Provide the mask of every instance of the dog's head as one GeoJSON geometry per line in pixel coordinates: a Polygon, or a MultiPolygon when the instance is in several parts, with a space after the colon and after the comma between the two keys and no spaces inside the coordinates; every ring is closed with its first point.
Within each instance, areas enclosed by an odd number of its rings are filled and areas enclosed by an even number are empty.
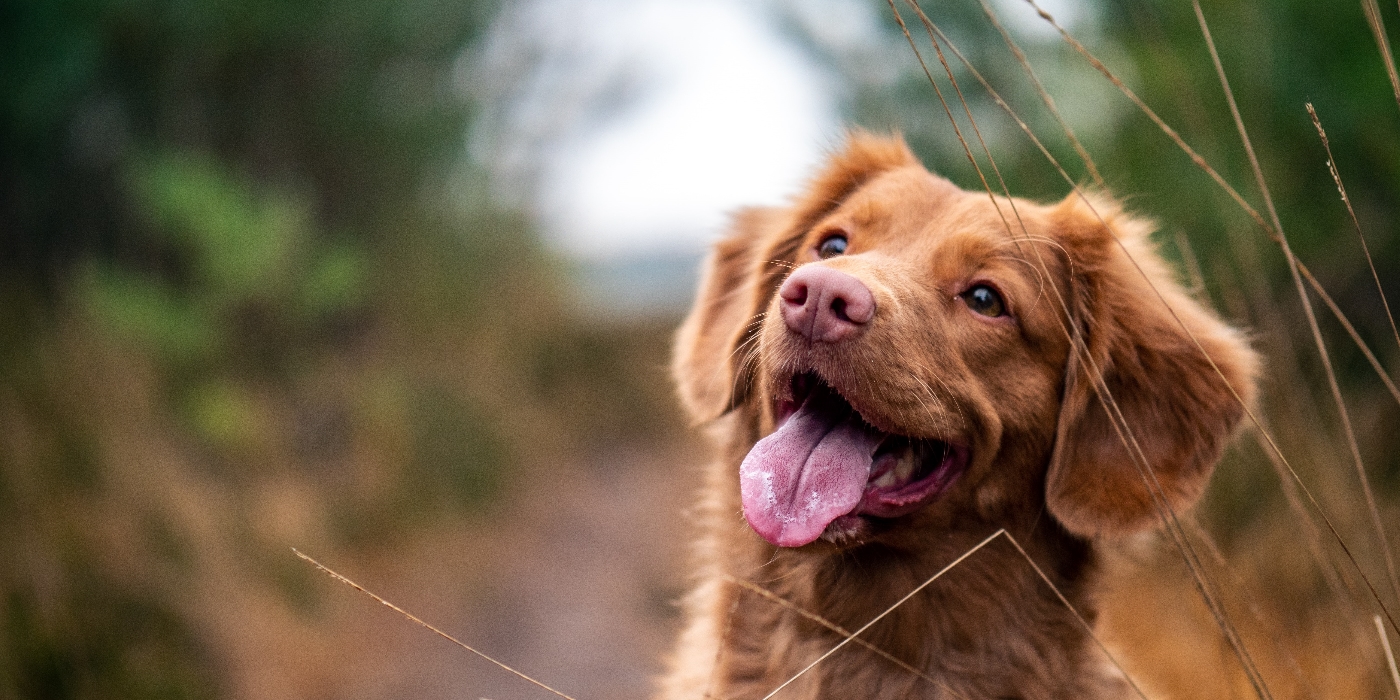
{"type": "Polygon", "coordinates": [[[1051,207],[964,191],[925,170],[900,140],[855,133],[790,208],[745,210],[710,258],[693,311],[679,332],[674,367],[683,403],[698,421],[741,408],[764,437],[751,447],[737,474],[747,521],[769,543],[792,548],[822,539],[841,544],[931,532],[970,512],[991,519],[1011,508],[1038,511],[1040,500],[1068,531],[1084,537],[1124,534],[1153,526],[1164,506],[1177,509],[1195,502],[1253,393],[1256,358],[1237,333],[1184,293],[1150,246],[1148,225],[1127,217],[1107,198],[1087,203],[1076,194],[1051,207]]]}

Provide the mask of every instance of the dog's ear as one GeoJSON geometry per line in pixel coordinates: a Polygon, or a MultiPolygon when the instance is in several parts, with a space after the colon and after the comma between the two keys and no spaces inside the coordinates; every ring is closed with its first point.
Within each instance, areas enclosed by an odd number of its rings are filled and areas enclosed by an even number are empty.
{"type": "Polygon", "coordinates": [[[899,136],[880,137],[856,130],[848,135],[846,146],[832,156],[789,209],[745,209],[737,214],[728,235],[716,244],[704,267],[696,303],[677,334],[672,370],[685,408],[696,422],[714,419],[746,400],[751,382],[752,362],[745,362],[747,343],[757,335],[761,313],[792,266],[803,235],[858,188],[883,171],[920,164],[899,136]]]}
{"type": "Polygon", "coordinates": [[[763,267],[756,254],[761,245],[786,218],[781,211],[773,209],[745,209],[736,214],[729,234],[715,245],[703,268],[697,299],[689,315],[677,333],[672,368],[683,404],[693,419],[699,421],[713,419],[743,401],[749,385],[747,374],[750,369],[741,347],[758,331],[756,317],[764,301],[759,286],[763,267]]]}
{"type": "Polygon", "coordinates": [[[1067,366],[1064,395],[1054,451],[1045,484],[1048,509],[1070,531],[1083,537],[1118,536],[1158,525],[1162,504],[1178,511],[1198,500],[1226,443],[1243,415],[1243,404],[1253,401],[1258,359],[1239,334],[1182,290],[1148,240],[1150,225],[1123,215],[1115,203],[1095,199],[1092,208],[1073,194],[1055,209],[1052,218],[1073,264],[1072,283],[1077,329],[1088,357],[1072,352],[1067,366]],[[1109,410],[1121,415],[1122,420],[1111,419],[1109,410]]]}

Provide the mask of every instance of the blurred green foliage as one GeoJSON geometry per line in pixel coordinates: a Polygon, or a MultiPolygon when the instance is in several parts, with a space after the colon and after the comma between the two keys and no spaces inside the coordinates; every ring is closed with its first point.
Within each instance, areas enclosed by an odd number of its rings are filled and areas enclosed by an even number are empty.
{"type": "MultiPolygon", "coordinates": [[[[1400,110],[1359,3],[1341,5],[1294,0],[1264,3],[1247,0],[1215,0],[1201,3],[1290,241],[1371,332],[1383,330],[1384,318],[1348,218],[1326,166],[1326,154],[1304,107],[1313,102],[1329,135],[1338,167],[1369,238],[1383,279],[1400,274],[1400,246],[1390,234],[1397,215],[1394,193],[1400,185],[1400,110]]],[[[1165,233],[1184,232],[1214,281],[1216,262],[1240,257],[1232,237],[1263,251],[1263,266],[1245,260],[1232,270],[1236,277],[1264,275],[1270,290],[1287,281],[1287,268],[1254,224],[1165,134],[1052,32],[1016,38],[1115,193],[1130,199],[1130,206],[1159,220],[1165,233]]],[[[1191,4],[1107,0],[1079,13],[1087,18],[1070,29],[1262,212],[1266,212],[1191,4]]],[[[858,122],[901,130],[928,164],[970,190],[983,187],[913,53],[893,79],[855,84],[848,107],[858,122]]],[[[924,3],[924,9],[1027,122],[1076,182],[1090,183],[1087,172],[1006,45],[975,0],[963,3],[924,3]]],[[[1063,197],[1069,186],[945,46],[945,53],[1012,194],[1041,198],[1063,197]]],[[[1001,190],[921,23],[904,1],[896,4],[990,183],[1001,190]]],[[[1400,24],[1395,4],[1381,3],[1382,15],[1393,31],[1400,24]]],[[[834,59],[848,77],[862,74],[861,61],[834,59]]],[[[889,10],[884,13],[886,34],[904,40],[889,10]]],[[[1026,8],[992,3],[1006,26],[1012,12],[1026,8]]]]}
{"type": "MultiPolygon", "coordinates": [[[[239,484],[269,470],[286,427],[276,407],[288,403],[322,419],[293,437],[307,463],[344,454],[357,424],[376,425],[376,414],[356,418],[345,399],[297,389],[370,340],[408,270],[394,261],[437,257],[444,246],[470,249],[472,263],[442,274],[432,295],[468,297],[491,284],[502,267],[488,262],[506,249],[489,241],[510,238],[516,276],[541,263],[521,222],[484,211],[461,212],[437,193],[464,164],[463,142],[473,109],[453,81],[459,60],[494,11],[492,3],[384,0],[313,2],[213,0],[21,0],[0,5],[0,307],[6,307],[0,378],[13,426],[39,445],[37,454],[7,448],[0,474],[0,559],[9,562],[0,576],[0,698],[195,698],[219,694],[219,665],[204,655],[195,615],[162,587],[194,585],[192,541],[153,495],[131,504],[155,562],[173,567],[162,585],[123,573],[101,557],[102,538],[75,532],[74,506],[99,505],[121,491],[98,454],[76,455],[61,446],[111,437],[70,405],[54,350],[75,338],[63,328],[95,321],[139,372],[155,373],[157,407],[220,482],[239,484]],[[63,478],[80,472],[87,491],[74,491],[63,478]]],[[[425,375],[411,380],[429,387],[408,396],[409,458],[393,489],[337,499],[347,541],[402,531],[405,512],[435,512],[415,499],[432,492],[446,493],[444,507],[468,511],[497,489],[505,442],[471,392],[435,389],[425,375]]],[[[298,586],[271,564],[271,577],[295,599],[298,586]]],[[[372,392],[372,381],[341,385],[346,393],[372,392]]],[[[431,328],[408,327],[410,337],[434,334],[431,328]]],[[[273,557],[256,546],[249,563],[273,557]]],[[[234,536],[255,543],[253,529],[234,536]]]]}
{"type": "MultiPolygon", "coordinates": [[[[624,440],[658,438],[674,425],[665,377],[666,323],[578,325],[560,311],[560,268],[540,252],[526,217],[488,205],[484,177],[462,148],[475,111],[460,83],[471,51],[497,8],[492,0],[11,0],[0,4],[0,514],[0,698],[189,698],[219,695],[227,681],[192,596],[207,594],[213,536],[197,527],[205,510],[244,564],[298,614],[316,615],[306,576],[251,505],[259,487],[300,479],[316,485],[331,547],[391,547],[407,532],[438,519],[487,515],[523,465],[624,440]],[[143,544],[139,552],[111,549],[126,534],[143,544]]],[[[1400,279],[1395,193],[1400,182],[1400,115],[1359,8],[1303,1],[1218,0],[1204,4],[1285,225],[1298,249],[1377,349],[1386,347],[1387,326],[1302,104],[1316,104],[1384,281],[1400,279]]],[[[1082,135],[1113,189],[1194,247],[1219,304],[1261,330],[1297,339],[1302,330],[1279,253],[1174,145],[1053,37],[1023,44],[1070,119],[1104,124],[1082,135]]],[[[1108,1],[1099,5],[1086,41],[1253,202],[1259,199],[1189,4],[1108,1]]],[[[901,129],[930,166],[969,188],[981,187],[883,2],[876,2],[892,42],[876,55],[823,55],[848,80],[847,116],[866,127],[901,129]]],[[[974,1],[925,6],[1082,183],[1085,171],[974,1]]],[[[1014,194],[1062,197],[1068,187],[961,68],[958,77],[1014,194]]],[[[1228,525],[1248,522],[1274,487],[1256,471],[1231,473],[1214,493],[1228,525]]],[[[1280,361],[1293,422],[1319,424],[1315,365],[1280,361]]],[[[1349,386],[1374,387],[1360,355],[1344,341],[1331,343],[1349,386]]],[[[1373,439],[1374,467],[1394,477],[1400,470],[1392,435],[1373,439]]],[[[1284,436],[1304,443],[1325,429],[1307,425],[1284,436]]],[[[936,77],[942,73],[925,39],[918,40],[936,77]]],[[[1373,420],[1382,426],[1396,417],[1388,402],[1373,420]]],[[[1382,6],[1390,28],[1400,27],[1395,6],[1382,6]]]]}
{"type": "Polygon", "coordinates": [[[526,217],[491,205],[485,175],[464,148],[476,108],[465,93],[471,54],[497,7],[493,0],[56,0],[19,0],[0,5],[0,513],[0,698],[195,698],[240,693],[239,679],[260,674],[236,667],[244,617],[291,635],[298,619],[317,619],[316,574],[286,552],[294,544],[355,552],[391,551],[417,533],[465,519],[485,521],[529,466],[666,429],[672,415],[662,369],[642,366],[666,352],[666,324],[619,335],[580,325],[561,312],[561,267],[542,253],[526,217]]]}
{"type": "Polygon", "coordinates": [[[75,561],[69,570],[77,581],[65,604],[72,607],[60,620],[43,619],[33,602],[14,594],[5,601],[4,618],[7,652],[0,663],[0,684],[7,698],[116,698],[185,699],[217,697],[221,688],[208,671],[214,665],[185,621],[151,599],[111,589],[108,580],[75,561]]]}

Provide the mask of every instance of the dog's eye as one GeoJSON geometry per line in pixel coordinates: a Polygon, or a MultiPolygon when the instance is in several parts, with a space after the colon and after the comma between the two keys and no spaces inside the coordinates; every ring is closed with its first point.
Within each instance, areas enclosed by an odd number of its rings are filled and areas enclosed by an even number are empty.
{"type": "Polygon", "coordinates": [[[840,255],[846,251],[848,243],[846,236],[841,234],[837,234],[829,236],[821,241],[817,248],[817,253],[821,259],[825,259],[840,255]]]}
{"type": "Polygon", "coordinates": [[[1006,312],[1004,303],[1000,295],[993,289],[986,285],[976,285],[965,292],[962,296],[965,303],[971,310],[981,315],[989,317],[997,317],[1004,316],[1006,312]]]}

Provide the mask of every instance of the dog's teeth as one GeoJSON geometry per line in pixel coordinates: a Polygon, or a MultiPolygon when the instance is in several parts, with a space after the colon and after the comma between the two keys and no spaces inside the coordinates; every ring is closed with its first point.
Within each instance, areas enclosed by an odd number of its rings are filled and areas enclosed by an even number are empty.
{"type": "Polygon", "coordinates": [[[896,452],[892,452],[882,457],[880,461],[881,465],[889,464],[888,467],[881,466],[882,471],[869,481],[869,486],[876,488],[900,487],[910,482],[917,471],[918,461],[916,452],[910,445],[896,452]],[[888,463],[892,460],[893,464],[888,463]]]}
{"type": "Polygon", "coordinates": [[[900,455],[897,463],[890,473],[894,476],[896,481],[903,482],[909,480],[914,474],[916,466],[916,461],[913,449],[905,449],[900,455]]]}

